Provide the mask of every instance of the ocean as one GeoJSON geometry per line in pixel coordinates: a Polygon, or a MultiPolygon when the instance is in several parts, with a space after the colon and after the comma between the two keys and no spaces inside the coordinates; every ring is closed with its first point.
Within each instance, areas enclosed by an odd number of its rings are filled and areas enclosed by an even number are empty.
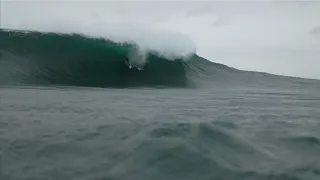
{"type": "Polygon", "coordinates": [[[320,80],[280,76],[258,72],[239,70],[225,65],[212,62],[196,54],[183,58],[176,57],[169,59],[156,52],[143,52],[133,43],[121,43],[101,38],[88,37],[80,34],[71,34],[17,31],[0,29],[0,180],[173,180],[320,180],[320,80]],[[129,58],[134,68],[130,69],[125,62],[125,57],[129,58]]]}

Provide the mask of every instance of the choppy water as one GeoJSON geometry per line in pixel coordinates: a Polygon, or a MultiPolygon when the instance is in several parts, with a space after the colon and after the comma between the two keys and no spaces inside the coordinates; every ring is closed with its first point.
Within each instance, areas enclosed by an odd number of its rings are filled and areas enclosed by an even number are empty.
{"type": "Polygon", "coordinates": [[[6,180],[86,180],[90,179],[105,180],[147,180],[151,179],[168,180],[214,180],[252,180],[318,180],[320,176],[320,93],[315,89],[269,89],[247,88],[227,89],[223,88],[197,89],[104,89],[62,87],[58,88],[50,87],[1,87],[0,92],[1,97],[0,122],[1,179],[6,180]]]}

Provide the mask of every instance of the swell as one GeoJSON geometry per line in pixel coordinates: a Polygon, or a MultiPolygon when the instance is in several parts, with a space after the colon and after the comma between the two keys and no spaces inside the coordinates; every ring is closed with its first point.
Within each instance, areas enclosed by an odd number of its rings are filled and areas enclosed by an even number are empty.
{"type": "Polygon", "coordinates": [[[142,49],[136,43],[132,42],[121,43],[112,41],[102,37],[91,37],[80,34],[66,34],[49,32],[23,31],[0,29],[0,85],[17,85],[65,86],[102,87],[178,87],[185,88],[205,86],[209,87],[242,86],[246,87],[251,86],[255,86],[296,87],[302,87],[307,83],[319,87],[319,81],[310,81],[294,78],[277,76],[264,73],[241,71],[222,64],[211,62],[206,59],[194,54],[187,56],[170,56],[152,50],[142,49]],[[125,61],[127,56],[132,63],[133,69],[129,68],[125,61]]]}
{"type": "MultiPolygon", "coordinates": [[[[96,38],[88,37],[78,34],[69,34],[45,33],[32,31],[26,32],[24,31],[0,30],[0,76],[1,84],[17,84],[50,85],[82,86],[97,87],[120,87],[143,86],[160,86],[189,87],[193,85],[188,75],[204,78],[202,72],[195,68],[188,62],[181,58],[168,59],[152,51],[148,51],[145,55],[141,55],[137,46],[133,43],[118,43],[102,38],[96,38]],[[129,57],[129,59],[135,59],[137,66],[141,66],[142,70],[138,70],[137,68],[129,69],[125,62],[125,57],[129,57]]],[[[197,58],[197,55],[193,55],[191,59],[197,58]]]]}

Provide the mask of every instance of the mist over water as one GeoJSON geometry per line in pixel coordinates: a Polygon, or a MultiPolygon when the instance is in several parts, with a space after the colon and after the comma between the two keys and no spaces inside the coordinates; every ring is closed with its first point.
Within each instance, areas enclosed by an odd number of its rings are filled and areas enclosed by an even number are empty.
{"type": "MultiPolygon", "coordinates": [[[[25,20],[25,17],[17,18],[17,16],[10,16],[16,13],[5,11],[2,24],[2,28],[6,29],[35,31],[61,33],[65,33],[69,34],[74,33],[80,34],[94,38],[103,38],[120,43],[136,43],[142,51],[154,51],[160,55],[170,58],[180,57],[192,55],[196,52],[196,45],[188,36],[178,32],[164,30],[138,23],[133,22],[111,21],[107,19],[103,20],[92,18],[90,14],[88,18],[88,10],[90,13],[90,5],[86,11],[87,13],[82,13],[83,7],[78,4],[72,3],[54,3],[46,2],[35,4],[36,3],[19,3],[14,2],[10,3],[4,3],[5,8],[15,10],[19,9],[19,5],[23,4],[27,6],[26,8],[21,8],[22,12],[18,13],[18,16],[23,15],[27,11],[34,8],[39,7],[44,14],[44,18],[35,18],[36,14],[30,14],[25,20]],[[61,8],[63,5],[67,7],[73,5],[77,5],[72,8],[77,16],[73,17],[63,13],[59,15],[53,14],[51,11],[56,8],[61,8]],[[50,3],[54,6],[49,6],[50,3]]],[[[94,10],[100,5],[93,3],[91,6],[91,10],[94,10]]],[[[81,4],[86,5],[87,3],[81,4]]]]}

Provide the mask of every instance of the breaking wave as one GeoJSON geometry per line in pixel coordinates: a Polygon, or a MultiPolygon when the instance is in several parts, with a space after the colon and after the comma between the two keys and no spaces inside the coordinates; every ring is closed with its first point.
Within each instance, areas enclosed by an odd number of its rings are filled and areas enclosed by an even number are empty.
{"type": "Polygon", "coordinates": [[[133,41],[125,42],[117,42],[104,38],[96,38],[74,33],[68,34],[48,32],[28,31],[20,31],[6,30],[2,29],[0,32],[1,45],[0,43],[0,74],[1,84],[54,85],[76,86],[99,87],[116,87],[157,86],[184,87],[194,86],[196,83],[195,77],[198,79],[204,79],[208,78],[205,67],[212,63],[200,57],[194,53],[176,55],[172,53],[162,53],[156,50],[143,48],[133,41]],[[128,58],[132,67],[129,67],[126,58],[128,58]]]}

